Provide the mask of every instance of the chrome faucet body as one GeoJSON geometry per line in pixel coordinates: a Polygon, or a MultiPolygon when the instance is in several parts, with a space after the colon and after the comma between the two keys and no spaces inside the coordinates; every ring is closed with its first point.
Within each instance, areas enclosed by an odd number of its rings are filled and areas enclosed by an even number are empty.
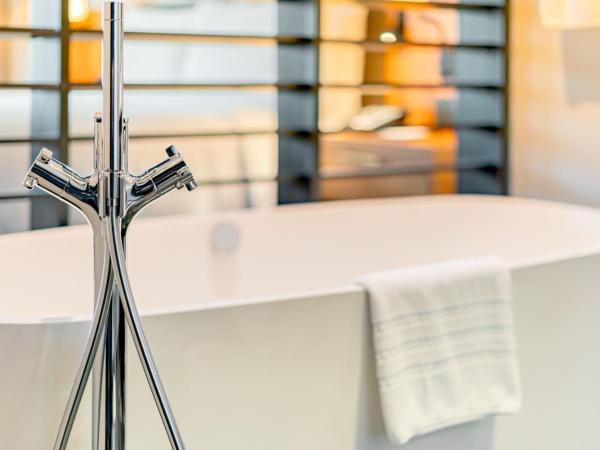
{"type": "Polygon", "coordinates": [[[103,113],[94,115],[94,166],[91,174],[85,178],[66,165],[54,159],[51,151],[45,148],[40,151],[22,183],[31,190],[36,186],[80,211],[87,219],[94,231],[94,312],[91,329],[54,446],[54,450],[65,450],[89,375],[93,372],[93,407],[92,450],[125,450],[125,334],[128,327],[173,450],[183,450],[184,446],[142,329],[128,277],[125,261],[125,241],[129,224],[144,207],[172,190],[185,187],[191,191],[197,187],[189,168],[173,146],[167,148],[167,159],[138,175],[130,175],[127,168],[128,122],[123,115],[123,3],[109,0],[104,6],[103,51],[103,113]]]}

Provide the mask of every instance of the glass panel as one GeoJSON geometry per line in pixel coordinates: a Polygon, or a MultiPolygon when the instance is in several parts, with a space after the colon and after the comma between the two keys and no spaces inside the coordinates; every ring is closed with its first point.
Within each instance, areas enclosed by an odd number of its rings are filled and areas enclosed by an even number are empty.
{"type": "Polygon", "coordinates": [[[7,233],[25,231],[30,230],[30,211],[31,209],[29,200],[25,199],[21,199],[19,200],[7,200],[0,202],[0,234],[7,233]]]}
{"type": "MultiPolygon", "coordinates": [[[[134,84],[153,83],[182,84],[210,84],[276,83],[277,79],[277,47],[275,42],[254,44],[211,43],[134,40],[128,39],[125,44],[125,82],[134,84]]],[[[101,80],[101,42],[97,36],[80,36],[72,40],[70,49],[71,55],[69,71],[70,82],[78,83],[95,83],[101,80]]]]}
{"type": "MultiPolygon", "coordinates": [[[[126,115],[131,118],[131,135],[189,134],[194,133],[217,132],[271,131],[277,129],[277,95],[275,89],[259,90],[188,90],[170,91],[130,90],[125,92],[125,107],[126,115]]],[[[72,91],[69,96],[71,137],[92,136],[92,116],[97,111],[101,111],[101,91],[72,91]]]]}
{"type": "Polygon", "coordinates": [[[0,3],[0,27],[35,28],[59,29],[60,25],[60,0],[2,0],[0,3]]]}
{"type": "Polygon", "coordinates": [[[356,2],[351,0],[323,0],[321,3],[321,18],[320,27],[322,39],[335,40],[360,41],[366,41],[369,34],[370,23],[369,25],[370,8],[375,7],[365,3],[356,2]]]}
{"type": "MultiPolygon", "coordinates": [[[[277,183],[273,181],[263,182],[239,183],[233,184],[202,186],[191,193],[184,189],[177,191],[172,191],[159,200],[151,204],[140,213],[140,217],[148,217],[181,214],[199,214],[219,210],[249,208],[265,208],[277,206],[277,183]]],[[[69,208],[68,224],[86,224],[85,218],[73,208],[69,208]]]]}
{"type": "Polygon", "coordinates": [[[411,46],[381,46],[372,50],[357,44],[337,43],[321,44],[321,65],[320,70],[322,83],[332,85],[355,85],[363,83],[386,83],[402,85],[435,85],[454,84],[474,86],[502,86],[504,82],[504,56],[501,50],[437,48],[427,48],[411,46]]]}
{"type": "Polygon", "coordinates": [[[54,139],[58,137],[59,131],[59,118],[60,100],[58,92],[36,91],[21,89],[5,89],[0,92],[2,99],[0,103],[0,140],[38,138],[54,139]]]}
{"type": "MultiPolygon", "coordinates": [[[[500,7],[506,5],[506,0],[437,0],[433,1],[421,0],[406,0],[406,3],[412,3],[420,5],[430,3],[440,4],[457,5],[487,6],[500,7]]],[[[391,0],[389,1],[395,1],[391,0]]]]}
{"type": "Polygon", "coordinates": [[[32,149],[30,144],[2,144],[0,147],[0,196],[4,193],[9,193],[13,194],[18,193],[26,193],[22,185],[22,181],[32,161],[32,149]]]}
{"type": "MultiPolygon", "coordinates": [[[[494,6],[503,6],[506,4],[506,0],[436,0],[437,3],[460,4],[469,5],[494,6]]],[[[416,2],[420,2],[420,0],[414,0],[416,2]]]]}
{"type": "Polygon", "coordinates": [[[321,174],[326,177],[362,174],[370,175],[400,173],[456,168],[466,169],[486,167],[500,168],[501,164],[502,142],[500,136],[493,132],[474,130],[429,129],[425,127],[388,127],[379,131],[367,133],[345,132],[321,136],[320,160],[321,174]]]}
{"type": "Polygon", "coordinates": [[[263,182],[241,183],[211,186],[202,186],[191,193],[184,190],[171,192],[162,199],[148,206],[140,215],[145,217],[172,214],[186,214],[203,213],[216,210],[250,208],[261,208],[277,206],[277,183],[273,181],[263,182]]]}
{"type": "MultiPolygon", "coordinates": [[[[171,144],[175,145],[184,157],[196,178],[201,182],[218,181],[222,182],[249,179],[265,180],[275,178],[277,173],[277,138],[275,134],[239,136],[220,136],[196,138],[189,138],[131,139],[129,145],[129,169],[131,173],[139,173],[166,158],[165,149],[171,144]]],[[[92,166],[92,146],[91,141],[71,142],[69,164],[83,174],[89,173],[92,166]]]]}
{"type": "MultiPolygon", "coordinates": [[[[276,204],[276,184],[274,180],[277,174],[277,136],[273,134],[247,136],[227,136],[196,138],[158,139],[132,139],[129,144],[129,168],[132,173],[139,173],[167,157],[164,150],[173,143],[185,158],[195,176],[201,183],[214,182],[227,183],[231,181],[230,185],[204,186],[186,195],[181,192],[170,193],[148,209],[147,214],[154,215],[200,212],[215,209],[242,207],[262,207],[276,204]],[[238,182],[245,179],[256,181],[245,184],[238,182]]],[[[92,166],[92,146],[91,141],[71,142],[69,164],[82,174],[88,174],[92,166]]],[[[73,223],[81,223],[77,214],[71,214],[73,223]]]]}
{"type": "Polygon", "coordinates": [[[502,126],[504,119],[502,94],[498,91],[474,89],[439,88],[419,89],[407,89],[367,87],[368,88],[323,88],[320,92],[320,129],[324,132],[335,132],[353,128],[355,120],[374,106],[389,106],[398,108],[397,113],[379,123],[378,127],[391,124],[441,126],[502,126]]]}
{"type": "MultiPolygon", "coordinates": [[[[227,35],[250,35],[273,36],[277,34],[278,17],[277,12],[277,0],[254,1],[232,0],[226,2],[216,1],[175,0],[129,0],[125,2],[127,19],[125,25],[127,31],[210,34],[227,35]]],[[[104,0],[90,0],[88,10],[71,20],[73,28],[101,29],[101,5],[104,0]]],[[[88,0],[74,0],[81,3],[88,0]]]]}
{"type": "Polygon", "coordinates": [[[26,35],[19,35],[7,33],[0,33],[0,83],[47,83],[58,84],[60,79],[60,43],[58,39],[41,37],[32,38],[26,35]]]}
{"type": "Polygon", "coordinates": [[[278,8],[279,34],[290,36],[297,36],[309,38],[316,37],[318,28],[317,23],[317,15],[318,1],[305,0],[299,1],[278,1],[278,8]]]}
{"type": "Polygon", "coordinates": [[[431,44],[443,44],[500,45],[504,44],[504,13],[500,10],[477,10],[423,7],[419,6],[396,5],[392,3],[361,3],[345,0],[329,0],[322,3],[321,31],[323,39],[357,41],[379,41],[387,43],[408,42],[431,44]]]}
{"type": "Polygon", "coordinates": [[[320,190],[321,200],[340,200],[362,198],[395,197],[400,196],[465,193],[481,193],[499,195],[502,191],[502,180],[500,172],[479,170],[481,171],[441,171],[430,173],[379,176],[356,178],[324,179],[320,183],[320,190]]]}
{"type": "Polygon", "coordinates": [[[326,179],[320,180],[320,200],[342,200],[364,198],[375,198],[417,195],[448,194],[457,192],[457,181],[455,172],[449,171],[445,172],[411,174],[350,178],[326,179]]]}

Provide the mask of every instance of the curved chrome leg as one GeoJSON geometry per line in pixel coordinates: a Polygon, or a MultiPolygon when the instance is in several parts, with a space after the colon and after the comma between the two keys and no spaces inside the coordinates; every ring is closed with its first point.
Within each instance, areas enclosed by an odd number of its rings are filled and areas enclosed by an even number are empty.
{"type": "Polygon", "coordinates": [[[80,366],[76,375],[74,384],[71,391],[55,443],[54,450],[65,450],[67,445],[71,430],[92,368],[107,320],[108,313],[110,308],[112,295],[113,274],[108,253],[104,263],[102,282],[102,290],[99,291],[102,297],[97,299],[96,308],[94,313],[94,317],[80,366]]]}
{"type": "Polygon", "coordinates": [[[106,231],[111,260],[116,282],[127,321],[135,346],[153,395],[170,442],[172,450],[184,450],[184,445],[159,376],[143,331],[133,296],[127,272],[125,266],[124,251],[121,239],[121,225],[115,208],[105,221],[107,227],[106,231]]]}

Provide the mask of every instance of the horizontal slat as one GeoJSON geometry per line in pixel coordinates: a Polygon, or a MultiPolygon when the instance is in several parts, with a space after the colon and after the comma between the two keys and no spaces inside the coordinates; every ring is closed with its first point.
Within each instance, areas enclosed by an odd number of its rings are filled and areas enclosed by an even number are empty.
{"type": "MultiPolygon", "coordinates": [[[[391,169],[387,170],[383,169],[348,173],[343,173],[332,175],[320,175],[319,179],[325,180],[346,179],[354,179],[370,177],[380,177],[404,175],[426,174],[450,171],[458,172],[477,171],[486,168],[478,165],[465,165],[459,167],[449,166],[445,167],[443,166],[423,168],[413,168],[405,170],[397,169],[391,169]]],[[[218,186],[242,184],[284,182],[293,182],[299,179],[305,179],[307,176],[301,175],[297,176],[258,177],[246,178],[239,178],[212,180],[195,180],[199,186],[218,186]]],[[[15,192],[0,192],[0,202],[5,201],[27,199],[34,198],[41,199],[45,198],[52,199],[52,197],[39,189],[34,189],[33,191],[15,192]]]]}
{"type": "Polygon", "coordinates": [[[275,177],[259,178],[253,177],[255,178],[237,179],[209,180],[195,180],[199,186],[211,186],[232,185],[241,184],[264,183],[268,183],[277,182],[279,177],[275,177]]]}
{"type": "Polygon", "coordinates": [[[6,138],[7,139],[0,138],[0,145],[5,144],[25,144],[29,143],[34,144],[58,144],[59,140],[55,138],[31,137],[33,138],[14,138],[16,139],[6,138]]]}
{"type": "Polygon", "coordinates": [[[40,83],[0,83],[0,89],[21,89],[44,90],[59,90],[61,85],[56,84],[40,83]]]}
{"type": "MultiPolygon", "coordinates": [[[[333,135],[340,132],[328,132],[322,131],[318,132],[306,130],[276,129],[270,130],[226,131],[187,133],[144,134],[128,136],[131,140],[140,139],[167,139],[215,137],[242,136],[257,136],[275,134],[279,134],[304,138],[313,139],[320,135],[333,135]]],[[[505,127],[493,126],[478,126],[456,125],[454,126],[445,126],[441,127],[427,126],[427,128],[433,131],[444,130],[476,130],[494,132],[501,132],[505,127]]],[[[58,140],[47,139],[0,140],[0,144],[7,143],[57,143],[58,140]]],[[[67,140],[71,142],[92,141],[92,135],[87,136],[79,136],[71,137],[67,140]]],[[[353,131],[353,133],[364,134],[371,133],[366,131],[353,131]]]]}
{"type": "MultiPolygon", "coordinates": [[[[498,85],[487,85],[456,83],[434,84],[408,84],[386,83],[339,84],[298,84],[276,83],[219,84],[190,84],[162,83],[156,84],[145,83],[141,84],[126,84],[124,88],[135,90],[176,90],[180,89],[187,90],[194,90],[207,89],[205,90],[246,89],[252,90],[259,89],[271,89],[294,90],[306,91],[315,89],[316,87],[377,89],[394,88],[421,89],[450,87],[451,88],[465,89],[470,88],[503,90],[506,86],[498,85]]],[[[73,90],[92,90],[101,88],[101,83],[70,83],[69,88],[73,90]]],[[[7,85],[6,88],[17,86],[34,88],[33,85],[7,85]]],[[[43,86],[37,84],[37,88],[43,89],[43,86]]],[[[4,87],[0,84],[0,88],[4,87]]]]}
{"type": "Polygon", "coordinates": [[[425,8],[432,7],[438,8],[461,9],[484,10],[506,10],[506,5],[477,4],[459,3],[454,3],[435,1],[430,1],[426,2],[418,0],[411,1],[409,0],[362,0],[361,3],[369,4],[370,3],[374,4],[381,3],[403,7],[421,7],[425,8]]]}
{"type": "MultiPolygon", "coordinates": [[[[279,180],[277,179],[284,180],[280,177],[266,177],[262,178],[258,177],[252,178],[238,178],[215,180],[196,180],[196,183],[200,186],[213,186],[228,185],[276,182],[279,180]]],[[[52,200],[55,198],[38,188],[28,192],[24,187],[24,192],[0,192],[0,202],[4,201],[8,201],[32,199],[45,199],[52,200]]],[[[287,181],[293,181],[296,177],[283,177],[287,181]]]]}
{"type": "Polygon", "coordinates": [[[489,167],[488,165],[476,164],[464,164],[462,165],[445,165],[417,167],[413,167],[405,169],[399,168],[380,168],[369,170],[352,171],[326,174],[320,174],[319,178],[323,180],[349,179],[405,175],[427,174],[452,171],[454,172],[475,171],[481,170],[489,167]]]}
{"type": "MultiPolygon", "coordinates": [[[[315,43],[314,39],[303,37],[279,35],[274,36],[246,35],[211,34],[193,33],[148,32],[135,31],[125,32],[125,38],[135,40],[177,40],[207,42],[222,42],[229,43],[250,44],[254,45],[259,44],[271,44],[298,45],[315,43]]],[[[70,30],[70,34],[75,37],[79,35],[85,35],[101,37],[101,30],[70,30]]]]}
{"type": "Polygon", "coordinates": [[[359,41],[347,40],[325,39],[320,39],[318,43],[350,44],[362,45],[365,49],[375,51],[385,51],[389,49],[411,47],[442,48],[449,48],[453,49],[458,48],[474,49],[493,50],[499,50],[504,51],[506,47],[502,45],[462,44],[438,43],[425,43],[406,41],[392,43],[388,43],[376,41],[359,41]]]}
{"type": "Polygon", "coordinates": [[[10,192],[0,192],[0,201],[4,201],[19,200],[36,198],[47,198],[49,199],[53,197],[38,189],[33,189],[35,190],[30,191],[25,188],[24,187],[22,192],[18,191],[10,192]]]}
{"type": "MultiPolygon", "coordinates": [[[[223,90],[228,89],[237,90],[250,89],[248,90],[265,89],[275,89],[273,88],[288,90],[307,90],[314,89],[315,85],[305,84],[271,83],[249,83],[227,84],[217,84],[205,83],[201,84],[183,83],[153,83],[131,84],[125,84],[125,89],[140,90],[171,90],[184,89],[197,90],[201,89],[212,90],[223,90]]],[[[68,86],[74,90],[81,90],[100,89],[101,83],[72,83],[68,86]]]]}
{"type": "Polygon", "coordinates": [[[401,88],[411,89],[449,88],[467,89],[471,88],[478,89],[505,90],[505,86],[499,85],[483,85],[473,84],[455,83],[433,84],[409,84],[387,83],[364,83],[360,84],[320,84],[319,87],[336,88],[360,88],[365,90],[374,89],[401,88]]]}
{"type": "MultiPolygon", "coordinates": [[[[327,132],[323,131],[317,132],[308,130],[278,129],[266,130],[230,131],[201,132],[195,133],[150,134],[130,135],[129,139],[140,139],[189,138],[240,136],[268,135],[269,134],[281,134],[311,139],[321,135],[336,134],[340,132],[327,132]]],[[[434,126],[422,125],[433,131],[444,130],[474,130],[494,132],[501,132],[505,128],[498,126],[472,126],[466,125],[444,126],[434,126]]],[[[82,141],[91,140],[93,136],[79,136],[69,138],[69,141],[82,141]]],[[[353,131],[353,133],[363,133],[367,134],[372,132],[364,131],[353,131]]],[[[36,140],[32,142],[49,142],[52,140],[36,140]]]]}
{"type": "MultiPolygon", "coordinates": [[[[494,126],[476,126],[464,125],[442,126],[433,126],[424,124],[426,125],[408,125],[408,127],[421,126],[433,131],[448,130],[474,130],[494,132],[501,132],[506,127],[494,126]]],[[[339,134],[339,131],[321,131],[317,132],[305,130],[291,130],[287,129],[285,130],[277,130],[276,132],[282,134],[293,135],[299,137],[313,138],[320,135],[322,136],[339,134]]],[[[353,130],[352,133],[361,134],[368,134],[373,132],[371,131],[353,130]]],[[[398,125],[398,127],[402,127],[404,125],[398,125]]]]}
{"type": "MultiPolygon", "coordinates": [[[[229,131],[201,132],[197,133],[182,133],[160,134],[147,134],[131,135],[129,136],[130,140],[141,139],[163,139],[192,138],[213,137],[244,136],[267,135],[277,133],[277,130],[251,130],[247,131],[239,131],[241,132],[229,131]]],[[[75,142],[82,141],[90,141],[93,137],[91,136],[78,136],[69,138],[69,141],[75,142]]]]}
{"type": "Polygon", "coordinates": [[[58,30],[39,28],[13,27],[0,27],[0,33],[21,34],[25,34],[29,35],[33,37],[47,37],[58,36],[61,32],[58,30]]]}
{"type": "MultiPolygon", "coordinates": [[[[288,36],[221,35],[215,34],[176,33],[158,32],[126,32],[126,38],[134,40],[159,40],[163,41],[174,40],[209,42],[236,44],[247,44],[251,45],[262,44],[302,45],[326,43],[350,43],[368,46],[397,47],[409,46],[424,47],[453,48],[503,49],[505,45],[493,45],[426,43],[406,41],[395,43],[385,43],[374,41],[358,41],[344,40],[314,39],[302,37],[288,36]]],[[[100,38],[101,34],[100,30],[72,30],[70,34],[76,37],[79,35],[92,35],[100,38]]]]}
{"type": "MultiPolygon", "coordinates": [[[[197,41],[215,43],[242,44],[254,45],[259,44],[272,45],[276,44],[285,45],[303,45],[327,43],[345,43],[356,44],[371,47],[392,48],[397,47],[399,48],[408,46],[419,47],[454,48],[494,49],[501,50],[505,48],[505,45],[493,45],[461,43],[456,44],[448,43],[428,43],[408,41],[389,43],[374,41],[341,40],[329,39],[316,39],[289,37],[285,36],[269,37],[265,37],[214,35],[200,35],[168,33],[128,33],[129,39],[146,40],[161,40],[165,41],[172,40],[197,41]]],[[[80,34],[82,31],[77,31],[75,35],[80,34]]],[[[95,33],[84,33],[87,34],[97,34],[95,33]]]]}
{"type": "MultiPolygon", "coordinates": [[[[478,126],[464,125],[440,126],[434,126],[425,124],[423,125],[411,125],[413,124],[405,126],[408,128],[420,127],[424,127],[431,131],[452,130],[473,130],[494,132],[498,132],[502,131],[505,127],[497,126],[478,126]]],[[[339,134],[339,131],[333,131],[329,132],[325,131],[320,131],[318,135],[332,135],[339,134]]],[[[372,131],[352,130],[352,133],[359,134],[363,134],[367,135],[374,132],[372,131]]],[[[398,125],[393,128],[402,127],[405,125],[398,125]]]]}

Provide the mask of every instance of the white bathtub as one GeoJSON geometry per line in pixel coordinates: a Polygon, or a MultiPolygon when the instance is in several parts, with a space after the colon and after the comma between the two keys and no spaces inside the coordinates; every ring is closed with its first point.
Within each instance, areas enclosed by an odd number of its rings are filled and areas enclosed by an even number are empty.
{"type": "MultiPolygon", "coordinates": [[[[495,254],[504,259],[513,272],[516,315],[524,389],[524,408],[520,414],[460,426],[417,439],[405,446],[406,450],[558,450],[600,447],[597,429],[600,422],[600,359],[598,355],[600,332],[600,212],[586,208],[512,198],[450,196],[290,206],[271,211],[242,211],[206,216],[143,219],[132,227],[128,244],[131,276],[147,334],[188,449],[233,450],[389,450],[382,426],[372,364],[365,294],[351,280],[362,273],[440,260],[495,254]],[[240,244],[230,251],[216,249],[212,236],[215,228],[226,234],[233,227],[239,232],[240,244]]],[[[51,447],[82,350],[92,306],[92,243],[88,226],[0,236],[0,358],[0,449],[35,450],[51,447]],[[67,244],[68,254],[56,253],[67,244]]],[[[133,350],[128,354],[128,450],[161,450],[169,447],[133,350]]],[[[89,448],[90,406],[86,397],[73,434],[71,448],[89,448]]]]}

